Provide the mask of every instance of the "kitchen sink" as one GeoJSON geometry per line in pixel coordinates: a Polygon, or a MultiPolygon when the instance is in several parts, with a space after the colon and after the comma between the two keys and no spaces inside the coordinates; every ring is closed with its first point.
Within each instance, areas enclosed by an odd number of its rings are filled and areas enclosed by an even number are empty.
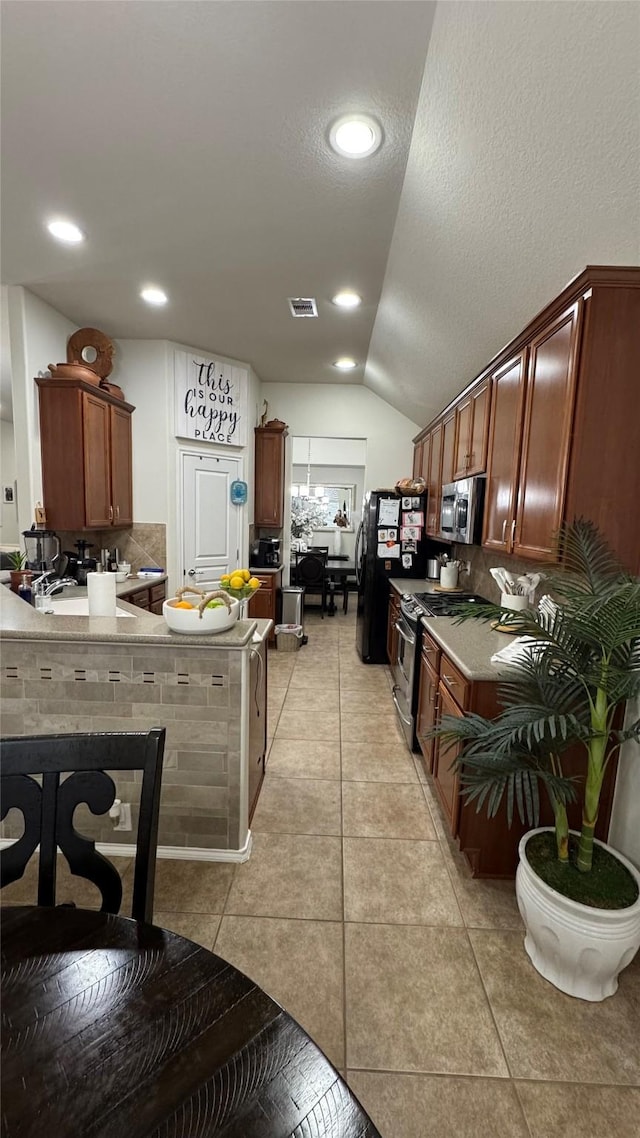
{"type": "MultiPolygon", "coordinates": [[[[46,615],[79,616],[89,616],[88,597],[74,598],[62,598],[52,597],[46,599],[46,609],[40,610],[46,615]]],[[[116,607],[116,617],[132,617],[136,615],[116,607]]]]}

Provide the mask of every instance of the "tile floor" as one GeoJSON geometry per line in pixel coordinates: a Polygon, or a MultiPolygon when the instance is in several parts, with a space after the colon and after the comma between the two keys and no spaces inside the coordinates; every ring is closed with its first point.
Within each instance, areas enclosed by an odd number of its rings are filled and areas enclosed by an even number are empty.
{"type": "MultiPolygon", "coordinates": [[[[155,921],[213,949],[250,975],[301,1022],[345,1076],[385,1138],[597,1138],[636,1138],[640,1131],[640,959],[624,972],[616,997],[595,1006],[561,995],[534,972],[523,950],[521,925],[511,883],[474,881],[447,839],[440,811],[419,764],[408,752],[395,721],[387,669],[362,666],[356,654],[354,616],[306,617],[309,644],[296,654],[269,653],[269,752],[267,773],[253,822],[254,846],[250,861],[241,866],[196,862],[158,862],[155,921]]],[[[3,901],[26,899],[24,881],[3,891],[3,901]]],[[[93,887],[86,885],[78,903],[94,904],[93,887]]],[[[130,864],[119,859],[128,897],[130,864]]]]}

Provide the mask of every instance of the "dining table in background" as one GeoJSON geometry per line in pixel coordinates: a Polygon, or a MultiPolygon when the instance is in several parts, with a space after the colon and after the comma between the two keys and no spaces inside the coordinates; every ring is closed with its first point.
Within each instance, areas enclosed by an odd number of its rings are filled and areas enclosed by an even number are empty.
{"type": "Polygon", "coordinates": [[[250,979],[217,955],[167,930],[101,912],[25,906],[2,909],[2,1136],[10,1138],[208,1138],[381,1138],[377,1130],[336,1070],[297,1022],[250,979]]]}
{"type": "MultiPolygon", "coordinates": [[[[335,599],[335,586],[339,583],[342,587],[351,579],[355,584],[356,574],[356,568],[355,561],[347,555],[336,555],[327,557],[325,565],[325,575],[327,582],[329,597],[329,603],[327,609],[327,616],[334,616],[336,612],[335,599]]],[[[295,559],[290,564],[290,578],[292,586],[297,584],[295,559]]]]}

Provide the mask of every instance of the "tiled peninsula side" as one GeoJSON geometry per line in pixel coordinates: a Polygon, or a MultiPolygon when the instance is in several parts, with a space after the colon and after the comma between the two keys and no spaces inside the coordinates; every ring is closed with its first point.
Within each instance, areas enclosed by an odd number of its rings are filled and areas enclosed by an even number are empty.
{"type": "MultiPolygon", "coordinates": [[[[250,705],[266,707],[266,643],[269,621],[243,621],[216,637],[185,637],[169,633],[162,618],[138,613],[131,619],[41,616],[15,597],[2,598],[1,710],[3,736],[94,731],[144,731],[160,726],[167,728],[159,825],[159,845],[168,856],[195,855],[241,860],[248,852],[249,763],[250,759],[250,705]],[[29,624],[29,630],[6,627],[20,619],[29,624]],[[35,622],[47,622],[46,634],[39,637],[35,622]]],[[[85,805],[78,808],[75,818],[77,829],[99,842],[129,846],[135,840],[141,776],[119,772],[114,778],[117,797],[132,806],[132,831],[114,830],[107,816],[96,818],[85,805]]],[[[2,825],[2,838],[14,838],[22,832],[22,817],[13,810],[2,825]]]]}

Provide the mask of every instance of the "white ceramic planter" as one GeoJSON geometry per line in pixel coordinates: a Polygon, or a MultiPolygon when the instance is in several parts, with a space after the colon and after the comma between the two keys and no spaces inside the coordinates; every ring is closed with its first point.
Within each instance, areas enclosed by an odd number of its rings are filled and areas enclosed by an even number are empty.
{"type": "MultiPolygon", "coordinates": [[[[525,847],[529,838],[546,828],[539,828],[524,835],[519,844],[519,864],[516,877],[516,894],[521,915],[526,927],[525,948],[536,970],[546,979],[567,994],[592,1002],[600,1001],[616,992],[618,985],[618,974],[631,962],[640,946],[640,896],[632,906],[616,910],[595,909],[567,898],[542,881],[531,868],[526,858],[525,847]]],[[[597,843],[615,856],[632,874],[640,887],[640,873],[620,853],[604,843],[597,843]]]]}

